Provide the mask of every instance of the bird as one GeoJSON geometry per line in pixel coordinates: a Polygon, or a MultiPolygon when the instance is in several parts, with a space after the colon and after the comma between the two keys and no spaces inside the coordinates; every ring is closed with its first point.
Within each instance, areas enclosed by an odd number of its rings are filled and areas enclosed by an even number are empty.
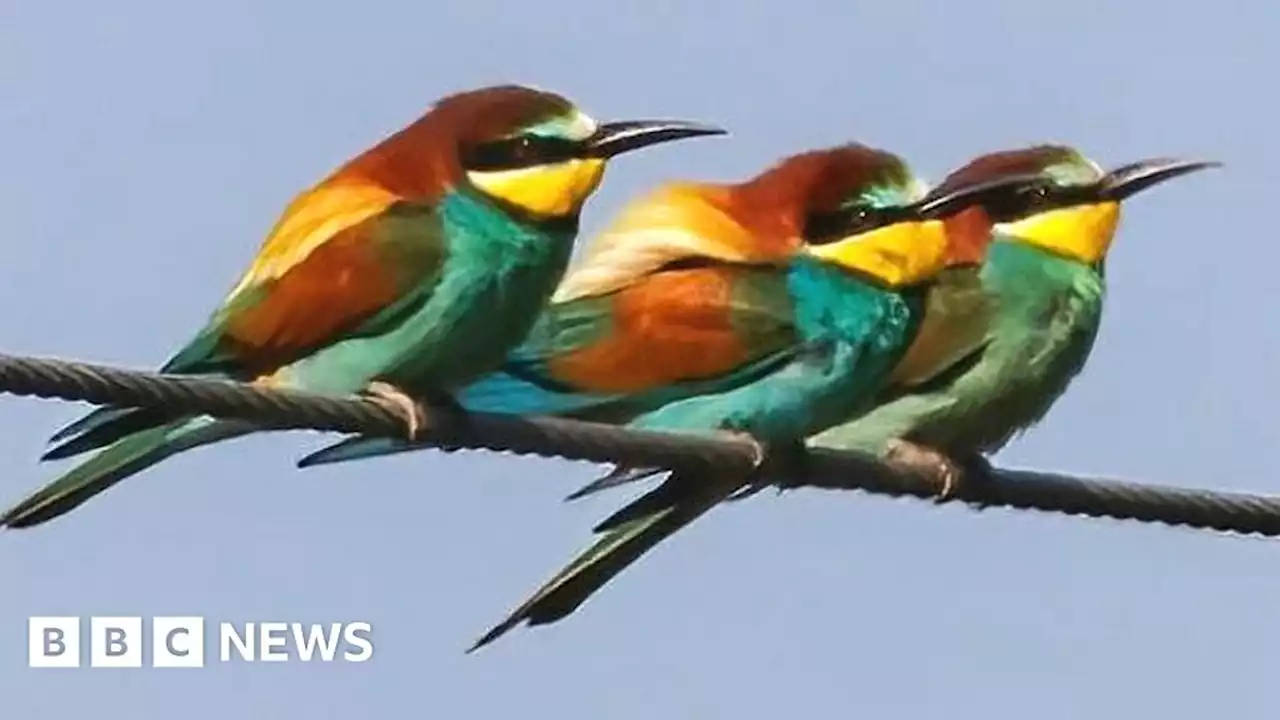
{"type": "MultiPolygon", "coordinates": [[[[250,265],[202,329],[160,368],[164,373],[221,377],[263,386],[341,395],[362,394],[405,416],[411,438],[425,420],[425,405],[456,411],[451,393],[499,366],[509,350],[524,337],[567,269],[583,206],[600,184],[608,161],[618,155],[667,141],[727,133],[717,126],[676,120],[598,122],[560,94],[529,86],[510,84],[463,91],[438,99],[420,117],[348,161],[291,200],[250,265]]],[[[105,449],[0,514],[0,527],[31,527],[60,516],[130,476],[178,452],[260,430],[251,423],[141,409],[105,407],[56,432],[44,461],[105,449]]]]}
{"type": "MultiPolygon", "coordinates": [[[[874,206],[883,190],[869,184],[860,165],[871,149],[855,143],[790,155],[747,181],[733,184],[669,182],[632,201],[586,248],[582,258],[561,284],[524,342],[510,353],[500,370],[481,378],[458,393],[457,400],[467,411],[525,415],[553,415],[619,423],[680,398],[748,382],[790,357],[797,344],[792,304],[782,270],[804,241],[802,235],[826,232],[821,225],[845,222],[845,201],[871,225],[898,209],[874,206]]],[[[315,451],[298,461],[301,467],[338,463],[431,447],[404,439],[356,436],[315,451]]],[[[937,210],[956,207],[970,196],[961,191],[937,210]]],[[[928,189],[922,184],[912,190],[921,197],[928,189]]],[[[999,184],[1012,184],[1015,180],[1004,176],[999,184]]]]}
{"type": "Polygon", "coordinates": [[[1105,296],[1105,261],[1120,223],[1122,203],[1139,192],[1176,177],[1222,165],[1216,161],[1154,158],[1126,164],[1107,172],[1076,149],[1065,145],[1043,144],[981,155],[950,174],[938,187],[960,186],[1005,175],[1040,176],[1040,180],[994,198],[984,208],[992,223],[993,238],[982,266],[959,269],[933,288],[920,338],[929,338],[913,367],[897,375],[870,409],[807,439],[808,446],[858,451],[914,468],[931,463],[950,481],[991,470],[987,457],[1042,420],[1086,365],[1100,328],[1105,296]]]}
{"type": "MultiPolygon", "coordinates": [[[[848,416],[880,387],[914,336],[928,279],[949,263],[980,262],[989,228],[951,234],[946,221],[993,188],[985,184],[931,193],[899,156],[858,143],[793,155],[754,178],[738,184],[684,183],[662,187],[623,213],[614,229],[603,234],[562,284],[550,309],[550,335],[531,338],[543,350],[543,362],[530,362],[529,342],[517,353],[527,370],[542,370],[545,387],[573,383],[571,393],[591,396],[585,404],[561,406],[560,414],[610,415],[631,427],[649,430],[746,434],[757,444],[757,467],[769,451],[798,447],[804,437],[848,416]]],[[[594,527],[602,537],[468,650],[477,651],[522,622],[540,626],[565,617],[641,555],[753,481],[750,473],[723,469],[672,472],[663,483],[594,527]]],[[[522,413],[546,411],[517,391],[513,401],[522,413]]]]}

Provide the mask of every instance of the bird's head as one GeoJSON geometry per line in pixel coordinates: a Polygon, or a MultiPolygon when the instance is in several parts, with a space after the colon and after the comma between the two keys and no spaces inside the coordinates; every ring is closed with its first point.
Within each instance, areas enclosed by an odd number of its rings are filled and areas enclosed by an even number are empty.
{"type": "Polygon", "coordinates": [[[813,221],[836,214],[847,202],[871,205],[898,203],[897,194],[922,193],[897,158],[859,145],[848,145],[790,155],[745,180],[733,183],[685,182],[667,183],[628,205],[611,226],[587,244],[583,259],[556,292],[556,303],[607,292],[649,274],[670,267],[713,262],[735,264],[784,266],[806,247],[806,229],[813,221]]]}
{"type": "Polygon", "coordinates": [[[609,228],[587,244],[583,258],[557,290],[555,302],[567,302],[583,296],[604,294],[662,268],[713,261],[726,263],[782,266],[804,252],[891,284],[911,283],[926,277],[948,262],[949,242],[944,220],[967,206],[972,193],[965,187],[945,196],[930,193],[897,156],[855,143],[788,156],[748,180],[736,183],[668,183],[629,205],[609,228]]]}
{"type": "Polygon", "coordinates": [[[1050,144],[983,155],[950,174],[938,188],[994,181],[1004,177],[1028,178],[1007,191],[990,194],[982,204],[996,233],[1088,265],[1096,264],[1106,257],[1119,223],[1122,201],[1136,193],[1169,179],[1207,168],[1220,166],[1218,162],[1162,158],[1139,161],[1105,172],[1098,165],[1070,147],[1050,144]]]}
{"type": "Polygon", "coordinates": [[[954,226],[951,221],[990,196],[1003,194],[1026,179],[1011,176],[960,184],[930,191],[899,156],[857,144],[853,144],[811,155],[814,162],[822,162],[826,168],[822,182],[807,203],[802,236],[806,253],[897,288],[926,281],[948,266],[974,261],[975,237],[982,250],[991,233],[989,224],[976,228],[970,222],[954,226]]]}
{"type": "Polygon", "coordinates": [[[575,216],[600,183],[608,160],[616,155],[664,142],[699,136],[725,134],[721,128],[680,120],[640,120],[599,123],[559,94],[517,85],[506,85],[456,94],[438,101],[419,122],[428,128],[430,140],[448,152],[453,183],[463,182],[506,207],[536,219],[554,219],[575,216]]]}

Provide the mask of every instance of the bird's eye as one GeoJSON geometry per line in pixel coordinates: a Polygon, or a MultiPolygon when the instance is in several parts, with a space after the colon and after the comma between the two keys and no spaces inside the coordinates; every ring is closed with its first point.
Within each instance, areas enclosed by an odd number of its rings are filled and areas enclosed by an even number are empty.
{"type": "Polygon", "coordinates": [[[996,193],[983,201],[983,206],[992,221],[998,223],[1013,222],[1050,209],[1057,200],[1053,188],[1046,184],[1021,188],[1015,191],[996,193]]]}
{"type": "Polygon", "coordinates": [[[810,244],[818,245],[837,241],[850,236],[860,234],[892,222],[897,216],[897,210],[861,206],[856,206],[835,211],[813,215],[807,221],[804,235],[810,244]]]}
{"type": "Polygon", "coordinates": [[[884,223],[884,213],[876,209],[867,207],[857,207],[847,217],[846,223],[843,229],[844,234],[851,235],[862,233],[870,230],[879,225],[884,223]]]}
{"type": "Polygon", "coordinates": [[[1023,210],[1023,215],[1026,216],[1050,210],[1056,201],[1056,196],[1053,189],[1049,184],[1040,185],[1030,190],[1025,199],[1025,206],[1023,210]]]}
{"type": "Polygon", "coordinates": [[[881,222],[880,213],[869,207],[857,207],[849,210],[846,214],[840,230],[841,234],[845,236],[857,234],[867,231],[881,222]]]}
{"type": "Polygon", "coordinates": [[[528,136],[522,136],[514,140],[510,150],[510,157],[513,161],[520,162],[531,161],[536,153],[535,144],[532,138],[528,136]]]}
{"type": "Polygon", "coordinates": [[[563,138],[543,137],[532,135],[521,135],[515,137],[479,144],[465,151],[463,157],[464,165],[471,170],[493,171],[522,168],[565,161],[577,156],[581,149],[579,144],[563,138]]]}

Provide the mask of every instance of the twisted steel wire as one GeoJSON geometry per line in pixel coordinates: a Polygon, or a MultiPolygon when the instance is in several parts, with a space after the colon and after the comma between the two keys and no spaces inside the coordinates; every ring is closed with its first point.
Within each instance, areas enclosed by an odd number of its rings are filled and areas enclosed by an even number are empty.
{"type": "MultiPolygon", "coordinates": [[[[252,421],[270,429],[303,429],[393,437],[407,437],[407,417],[366,398],[270,389],[218,379],[164,375],[54,359],[0,354],[0,393],[90,402],[94,404],[161,409],[186,414],[201,414],[252,421]]],[[[1006,507],[1280,537],[1280,498],[1240,493],[1181,488],[1023,470],[967,467],[958,490],[942,502],[965,502],[977,507],[1006,507]]],[[[644,467],[690,469],[709,466],[745,470],[752,465],[755,449],[748,440],[652,432],[551,417],[519,417],[470,412],[461,418],[443,414],[429,417],[417,440],[445,451],[476,449],[644,467]]],[[[760,472],[781,490],[802,487],[862,491],[893,496],[936,498],[937,488],[931,479],[895,470],[865,455],[816,448],[802,458],[771,458],[760,472]]]]}

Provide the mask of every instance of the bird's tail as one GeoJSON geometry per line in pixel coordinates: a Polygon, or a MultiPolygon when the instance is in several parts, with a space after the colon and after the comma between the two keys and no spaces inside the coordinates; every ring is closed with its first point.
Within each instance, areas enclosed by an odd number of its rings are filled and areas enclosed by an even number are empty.
{"type": "Polygon", "coordinates": [[[717,478],[685,473],[673,475],[659,487],[635,500],[596,526],[593,532],[605,534],[597,542],[577,557],[502,621],[483,635],[467,652],[472,652],[492,642],[522,622],[534,626],[551,623],[568,616],[588,598],[651,549],[711,509],[738,485],[717,482],[717,478]]]}
{"type": "Polygon", "coordinates": [[[41,524],[64,514],[123,480],[179,452],[250,433],[262,428],[240,421],[218,420],[208,417],[178,419],[124,436],[95,455],[21,501],[0,515],[0,527],[23,528],[41,524]]]}
{"type": "Polygon", "coordinates": [[[623,485],[641,481],[665,472],[663,468],[636,468],[625,466],[617,466],[614,470],[575,491],[566,497],[565,501],[573,501],[609,489],[623,485]]]}
{"type": "Polygon", "coordinates": [[[296,463],[299,468],[342,462],[372,457],[397,454],[422,449],[423,445],[410,442],[403,439],[360,436],[354,436],[329,445],[303,457],[296,463]]]}
{"type": "Polygon", "coordinates": [[[62,442],[42,455],[41,460],[54,460],[67,458],[107,446],[127,436],[175,421],[182,416],[153,409],[108,407],[96,409],[58,431],[50,438],[49,442],[62,442]]]}

